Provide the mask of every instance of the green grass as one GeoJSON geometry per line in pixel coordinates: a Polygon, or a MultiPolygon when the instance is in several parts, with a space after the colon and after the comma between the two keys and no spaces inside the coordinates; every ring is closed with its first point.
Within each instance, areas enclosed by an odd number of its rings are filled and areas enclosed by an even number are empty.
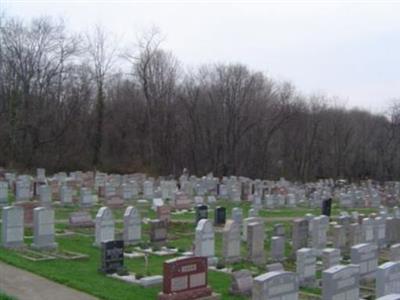
{"type": "Polygon", "coordinates": [[[10,296],[6,294],[0,290],[0,300],[18,300],[14,297],[10,296]]]}

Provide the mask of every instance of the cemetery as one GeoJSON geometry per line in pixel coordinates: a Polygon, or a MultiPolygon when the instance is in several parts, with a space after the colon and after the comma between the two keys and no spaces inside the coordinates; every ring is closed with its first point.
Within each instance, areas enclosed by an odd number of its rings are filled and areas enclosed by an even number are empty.
{"type": "Polygon", "coordinates": [[[141,174],[120,175],[77,171],[69,174],[45,175],[45,170],[39,168],[36,175],[19,174],[2,170],[0,174],[0,193],[2,197],[0,261],[29,271],[102,299],[346,299],[395,299],[400,292],[399,209],[400,183],[364,181],[357,184],[337,185],[332,179],[303,184],[286,181],[253,180],[245,177],[230,177],[216,178],[212,174],[202,177],[183,175],[178,179],[154,178],[141,174]]]}

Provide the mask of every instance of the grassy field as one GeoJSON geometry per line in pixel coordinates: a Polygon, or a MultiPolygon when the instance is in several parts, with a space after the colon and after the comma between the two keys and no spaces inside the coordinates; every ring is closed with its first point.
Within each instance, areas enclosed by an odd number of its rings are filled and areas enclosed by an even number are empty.
{"type": "MultiPolygon", "coordinates": [[[[56,239],[59,244],[59,249],[87,254],[90,258],[83,260],[75,261],[58,259],[50,261],[34,262],[23,258],[13,250],[1,249],[0,254],[0,260],[13,265],[27,270],[68,286],[88,293],[102,299],[116,300],[133,299],[154,299],[162,287],[144,288],[126,283],[108,277],[98,272],[100,261],[100,250],[92,245],[94,240],[94,229],[86,230],[87,235],[77,234],[66,236],[57,236],[56,239]]],[[[194,239],[194,231],[195,227],[194,220],[195,216],[193,211],[181,214],[172,214],[173,221],[168,231],[168,246],[175,247],[186,251],[191,250],[194,239]]],[[[321,210],[302,208],[290,209],[260,210],[260,216],[265,217],[267,237],[265,243],[265,248],[268,256],[272,229],[274,224],[279,223],[284,224],[288,234],[292,218],[303,216],[307,213],[319,214],[321,210]]],[[[171,257],[161,257],[150,255],[149,260],[149,266],[146,272],[144,258],[124,259],[128,271],[145,275],[162,275],[163,261],[171,257]]],[[[214,290],[222,295],[222,299],[245,299],[240,297],[230,295],[228,291],[231,281],[229,275],[219,272],[209,271],[209,283],[214,290]]],[[[64,222],[72,211],[76,211],[79,207],[56,207],[57,232],[62,232],[68,228],[64,222]]],[[[235,269],[248,268],[259,274],[265,272],[265,266],[257,266],[245,261],[230,266],[235,269]]],[[[122,232],[122,223],[123,209],[114,209],[113,214],[117,222],[117,231],[122,232]]],[[[222,256],[222,234],[216,230],[216,256],[222,256]]],[[[218,205],[227,207],[227,218],[229,218],[231,209],[235,204],[219,201],[218,205]]],[[[142,225],[143,242],[148,243],[148,225],[142,225]]],[[[295,263],[289,259],[284,262],[286,270],[295,270],[295,263]]],[[[250,206],[247,202],[240,205],[243,209],[246,217],[250,206]]],[[[242,243],[242,256],[246,257],[247,250],[246,245],[242,243]]],[[[94,218],[99,206],[90,209],[90,213],[94,218]]],[[[291,250],[288,242],[285,253],[289,256],[291,250]]],[[[148,217],[155,218],[155,213],[149,210],[148,217]]],[[[333,214],[338,214],[341,209],[334,207],[333,214]]],[[[26,243],[31,244],[31,238],[26,237],[26,243]]],[[[209,219],[213,220],[213,214],[210,210],[209,219]]],[[[31,230],[27,230],[25,235],[31,235],[31,230]]],[[[357,210],[367,213],[373,210],[357,210]]],[[[304,290],[310,292],[318,293],[318,291],[304,290]]]]}
{"type": "Polygon", "coordinates": [[[17,300],[17,299],[8,295],[4,293],[0,290],[0,300],[17,300]]]}

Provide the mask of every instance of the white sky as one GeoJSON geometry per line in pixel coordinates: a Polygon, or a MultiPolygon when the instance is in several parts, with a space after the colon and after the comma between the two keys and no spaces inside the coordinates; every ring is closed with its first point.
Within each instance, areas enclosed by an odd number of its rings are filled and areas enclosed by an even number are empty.
{"type": "Polygon", "coordinates": [[[278,80],[289,80],[302,92],[306,94],[316,93],[340,97],[339,102],[351,107],[356,106],[379,112],[383,111],[392,98],[400,98],[400,1],[326,1],[215,1],[107,1],[34,1],[0,0],[0,10],[5,10],[7,15],[20,17],[27,20],[32,17],[46,15],[65,18],[69,27],[75,31],[86,31],[99,22],[108,30],[122,36],[124,43],[132,42],[138,34],[153,26],[157,26],[166,37],[163,47],[172,51],[185,66],[198,66],[204,63],[225,62],[241,62],[278,80]]]}

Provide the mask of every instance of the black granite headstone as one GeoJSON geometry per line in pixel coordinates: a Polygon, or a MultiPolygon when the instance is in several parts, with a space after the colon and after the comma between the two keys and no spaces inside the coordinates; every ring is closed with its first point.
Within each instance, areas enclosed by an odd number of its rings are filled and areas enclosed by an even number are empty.
{"type": "Polygon", "coordinates": [[[117,240],[115,241],[107,241],[101,243],[101,271],[107,274],[112,274],[123,268],[124,262],[124,240],[117,240]]]}
{"type": "Polygon", "coordinates": [[[224,207],[218,207],[215,209],[214,220],[214,224],[217,225],[221,225],[225,224],[226,220],[226,208],[224,207]]]}
{"type": "Polygon", "coordinates": [[[196,224],[202,219],[208,219],[208,206],[206,205],[197,205],[196,208],[196,224]]]}
{"type": "Polygon", "coordinates": [[[323,200],[322,205],[322,209],[321,214],[326,216],[330,217],[331,213],[331,211],[332,199],[331,198],[323,200]]]}

